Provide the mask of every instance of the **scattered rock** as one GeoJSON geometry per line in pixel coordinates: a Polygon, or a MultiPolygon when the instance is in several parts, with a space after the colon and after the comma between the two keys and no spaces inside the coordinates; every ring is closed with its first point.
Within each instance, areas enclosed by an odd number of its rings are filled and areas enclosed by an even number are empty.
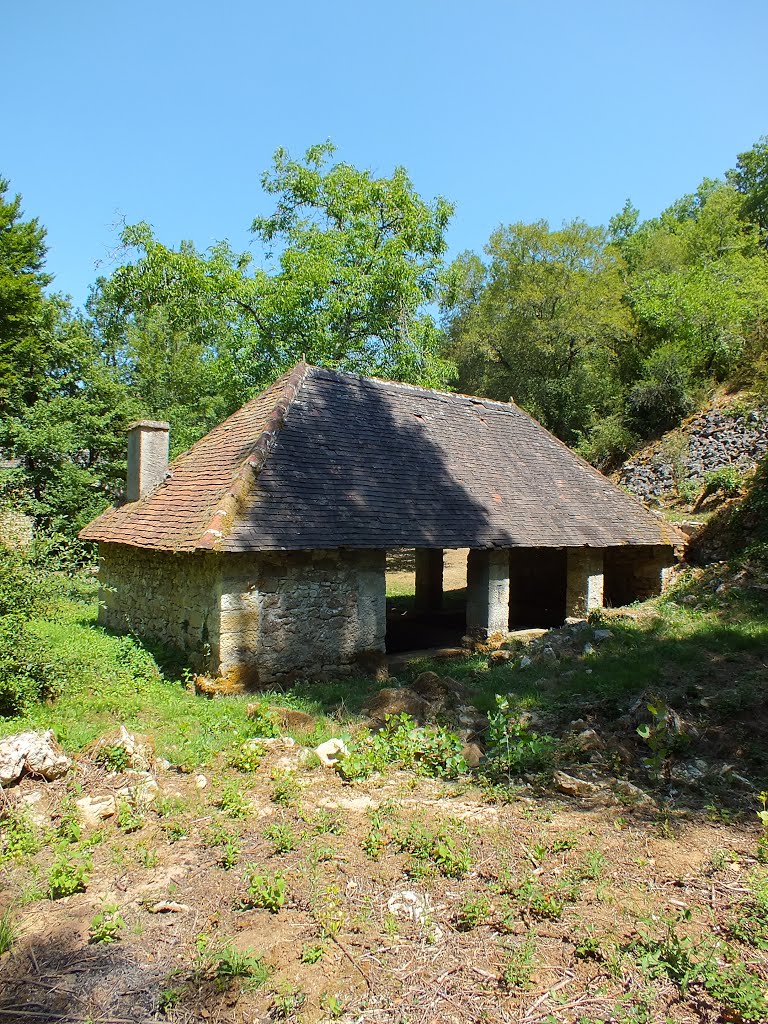
{"type": "Polygon", "coordinates": [[[79,798],[76,802],[80,819],[86,826],[94,828],[100,826],[103,821],[116,813],[117,807],[115,798],[110,794],[104,794],[99,796],[79,798]]]}
{"type": "Polygon", "coordinates": [[[484,750],[477,742],[466,742],[462,749],[462,755],[469,768],[477,768],[480,764],[484,756],[484,750]]]}
{"type": "Polygon", "coordinates": [[[555,650],[550,646],[545,646],[537,657],[544,662],[555,663],[558,659],[555,650]]]}
{"type": "Polygon", "coordinates": [[[433,705],[413,690],[408,688],[383,688],[367,700],[363,706],[363,710],[368,714],[371,725],[375,728],[383,726],[387,715],[397,716],[401,714],[407,714],[419,724],[423,724],[434,715],[433,705]]]}
{"type": "Polygon", "coordinates": [[[287,731],[307,732],[313,729],[316,724],[316,720],[312,715],[295,709],[273,706],[269,706],[267,709],[268,714],[278,723],[281,728],[287,731]]]}
{"type": "Polygon", "coordinates": [[[349,756],[349,752],[344,741],[338,738],[331,738],[315,748],[315,753],[323,765],[327,767],[334,767],[339,759],[349,756]]]}
{"type": "Polygon", "coordinates": [[[134,782],[129,783],[117,790],[117,797],[128,801],[135,807],[147,807],[155,801],[159,793],[160,788],[152,773],[139,773],[131,772],[132,775],[138,776],[134,782]]]}
{"type": "Polygon", "coordinates": [[[595,650],[594,646],[590,642],[586,642],[583,647],[582,652],[584,656],[589,656],[594,654],[595,650]]]}
{"type": "Polygon", "coordinates": [[[606,640],[614,637],[614,633],[609,629],[596,629],[593,634],[595,642],[600,643],[606,640]]]}
{"type": "Polygon", "coordinates": [[[596,731],[591,728],[586,728],[576,734],[573,741],[579,750],[586,752],[599,751],[603,750],[605,745],[596,731]]]}
{"type": "Polygon", "coordinates": [[[491,652],[490,657],[490,662],[497,664],[503,663],[508,661],[513,657],[513,653],[511,651],[502,649],[491,652]]]}
{"type": "Polygon", "coordinates": [[[655,806],[654,800],[644,791],[639,787],[626,780],[617,780],[612,784],[613,792],[624,802],[636,806],[655,806]]]}
{"type": "Polygon", "coordinates": [[[33,732],[18,733],[0,740],[0,786],[7,786],[15,782],[25,774],[51,781],[63,776],[70,769],[72,762],[61,750],[55,740],[53,731],[49,730],[43,733],[33,732]]]}
{"type": "Polygon", "coordinates": [[[153,914],[164,913],[188,913],[190,909],[189,906],[173,901],[164,900],[156,903],[152,906],[148,908],[149,912],[153,914]]]}
{"type": "Polygon", "coordinates": [[[23,806],[26,816],[36,826],[42,828],[46,827],[49,823],[50,819],[48,814],[41,810],[41,804],[43,804],[43,793],[37,790],[23,794],[20,801],[23,806]]]}
{"type": "Polygon", "coordinates": [[[206,776],[202,774],[198,774],[195,778],[195,785],[198,790],[202,790],[206,788],[208,784],[208,781],[206,776]]]}
{"type": "Polygon", "coordinates": [[[532,664],[532,660],[529,656],[525,655],[520,659],[519,666],[520,669],[524,669],[528,667],[532,664]]]}
{"type": "Polygon", "coordinates": [[[604,788],[604,786],[578,778],[561,771],[557,771],[554,775],[554,783],[557,790],[569,796],[586,797],[594,795],[604,788]]]}

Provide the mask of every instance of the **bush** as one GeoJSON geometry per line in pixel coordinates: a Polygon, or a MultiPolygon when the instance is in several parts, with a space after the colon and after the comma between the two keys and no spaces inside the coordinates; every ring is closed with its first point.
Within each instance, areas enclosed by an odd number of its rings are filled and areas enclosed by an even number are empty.
{"type": "Polygon", "coordinates": [[[646,362],[643,376],[630,391],[627,401],[628,421],[642,436],[652,436],[674,428],[694,407],[694,401],[690,391],[690,376],[679,355],[669,352],[659,352],[652,355],[646,362]]]}
{"type": "Polygon", "coordinates": [[[616,465],[628,456],[639,445],[639,437],[625,424],[623,415],[615,414],[596,422],[577,446],[578,453],[599,469],[604,470],[616,465]]]}
{"type": "Polygon", "coordinates": [[[34,703],[56,694],[63,683],[56,668],[49,659],[42,643],[29,633],[21,614],[0,616],[0,717],[8,717],[26,713],[34,703]]]}

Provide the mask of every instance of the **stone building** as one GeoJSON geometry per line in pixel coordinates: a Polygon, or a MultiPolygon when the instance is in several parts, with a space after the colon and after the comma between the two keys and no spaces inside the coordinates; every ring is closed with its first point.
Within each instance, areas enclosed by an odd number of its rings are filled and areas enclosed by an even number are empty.
{"type": "Polygon", "coordinates": [[[504,632],[518,624],[556,624],[607,603],[619,604],[658,593],[682,536],[589,466],[515,405],[324,370],[301,363],[168,465],[168,424],[142,421],[130,429],[126,500],[106,511],[80,534],[99,544],[102,625],[180,649],[192,667],[242,683],[266,683],[359,670],[386,649],[385,559],[388,551],[416,550],[416,604],[425,614],[441,605],[443,550],[469,548],[464,629],[480,637],[504,632]]]}

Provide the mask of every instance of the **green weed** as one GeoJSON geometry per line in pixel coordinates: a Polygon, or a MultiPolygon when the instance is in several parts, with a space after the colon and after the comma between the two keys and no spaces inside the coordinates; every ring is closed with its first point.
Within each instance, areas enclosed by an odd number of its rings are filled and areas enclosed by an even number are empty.
{"type": "Polygon", "coordinates": [[[247,892],[245,897],[240,901],[239,908],[244,909],[264,908],[276,914],[285,904],[287,888],[286,881],[282,874],[276,873],[272,875],[260,874],[255,867],[249,867],[246,877],[247,892]]]}
{"type": "Polygon", "coordinates": [[[60,850],[48,873],[48,887],[49,897],[54,900],[69,896],[75,893],[85,891],[92,869],[92,861],[89,854],[77,860],[69,856],[65,850],[60,850]]]}
{"type": "Polygon", "coordinates": [[[118,941],[120,930],[126,925],[116,904],[106,904],[92,919],[89,932],[89,941],[93,944],[109,944],[118,941]]]}

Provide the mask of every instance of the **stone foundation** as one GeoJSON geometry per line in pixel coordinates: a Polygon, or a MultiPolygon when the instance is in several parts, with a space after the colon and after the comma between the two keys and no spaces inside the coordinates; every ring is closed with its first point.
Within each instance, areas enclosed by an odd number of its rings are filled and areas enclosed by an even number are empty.
{"type": "Polygon", "coordinates": [[[99,544],[99,624],[117,632],[135,634],[145,641],[161,644],[182,654],[192,668],[198,671],[213,671],[217,663],[219,636],[219,566],[215,556],[207,553],[177,554],[153,551],[124,545],[99,544]]]}
{"type": "Polygon", "coordinates": [[[100,545],[101,624],[118,632],[131,632],[148,641],[161,643],[182,653],[192,669],[223,677],[237,685],[263,685],[303,678],[322,678],[359,671],[384,654],[386,627],[384,551],[352,551],[256,553],[247,555],[209,553],[175,554],[123,546],[100,545]]]}

